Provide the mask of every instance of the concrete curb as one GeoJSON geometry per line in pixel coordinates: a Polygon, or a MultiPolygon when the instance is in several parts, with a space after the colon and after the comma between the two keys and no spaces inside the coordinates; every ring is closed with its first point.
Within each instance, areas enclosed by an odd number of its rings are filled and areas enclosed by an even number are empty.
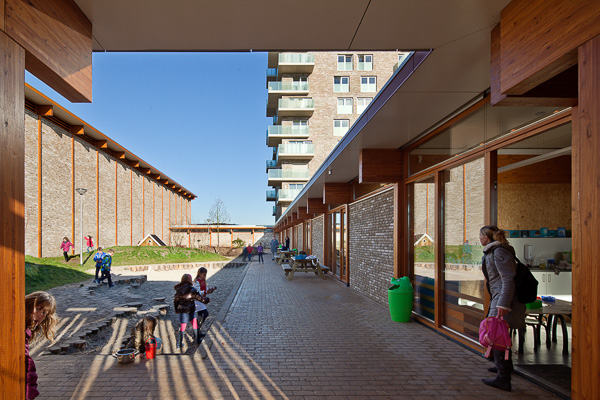
{"type": "Polygon", "coordinates": [[[247,274],[249,267],[250,263],[248,263],[245,268],[245,271],[239,279],[236,285],[234,290],[232,290],[215,319],[212,321],[211,325],[206,333],[205,337],[202,341],[201,345],[197,348],[196,352],[202,359],[206,358],[211,347],[213,343],[212,336],[209,334],[213,324],[216,322],[223,323],[232,305],[247,274]]]}

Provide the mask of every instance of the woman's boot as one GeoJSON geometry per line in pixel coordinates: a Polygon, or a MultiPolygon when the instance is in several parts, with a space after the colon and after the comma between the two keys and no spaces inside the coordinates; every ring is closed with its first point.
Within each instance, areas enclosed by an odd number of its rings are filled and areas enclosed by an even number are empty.
{"type": "Polygon", "coordinates": [[[494,379],[482,379],[483,383],[490,386],[506,391],[511,391],[511,384],[512,360],[510,356],[507,360],[504,357],[504,351],[493,350],[494,355],[494,359],[498,373],[494,379]]]}
{"type": "Polygon", "coordinates": [[[196,343],[199,344],[200,344],[202,340],[205,336],[206,335],[199,330],[201,329],[193,329],[193,335],[196,343]]]}

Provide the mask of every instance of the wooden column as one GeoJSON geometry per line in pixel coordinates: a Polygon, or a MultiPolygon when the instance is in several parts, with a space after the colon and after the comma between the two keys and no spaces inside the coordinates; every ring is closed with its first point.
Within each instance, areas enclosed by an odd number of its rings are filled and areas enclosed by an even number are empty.
{"type": "Polygon", "coordinates": [[[144,176],[142,179],[142,238],[145,238],[146,234],[145,236],[145,182],[146,178],[144,176]]]}
{"type": "Polygon", "coordinates": [[[485,198],[484,205],[484,209],[485,225],[497,225],[497,164],[497,151],[490,151],[485,153],[484,162],[484,194],[485,198]]]}
{"type": "Polygon", "coordinates": [[[133,246],[133,204],[132,200],[133,182],[133,171],[134,170],[130,169],[130,246],[133,246]]]}
{"type": "MultiPolygon", "coordinates": [[[[71,135],[71,212],[71,220],[72,226],[71,239],[74,246],[78,244],[75,237],[75,166],[74,143],[74,137],[75,136],[71,135]]],[[[75,248],[73,247],[71,251],[73,255],[75,252],[75,248]]],[[[77,245],[82,246],[82,242],[77,245]]]]}
{"type": "Polygon", "coordinates": [[[434,310],[435,320],[434,322],[436,327],[441,327],[443,323],[444,313],[444,299],[443,270],[445,262],[444,255],[444,211],[443,207],[444,189],[444,171],[437,171],[434,176],[435,196],[434,194],[435,202],[435,240],[434,244],[435,248],[435,295],[434,310]]]}
{"type": "Polygon", "coordinates": [[[42,228],[42,186],[42,121],[40,116],[38,115],[37,127],[38,129],[38,146],[37,150],[38,168],[38,185],[37,189],[38,193],[37,228],[38,240],[38,249],[37,253],[39,258],[43,257],[42,256],[42,237],[43,233],[42,228]]]}
{"type": "Polygon", "coordinates": [[[155,186],[156,186],[155,182],[151,182],[152,184],[152,233],[155,234],[155,186]]]}
{"type": "Polygon", "coordinates": [[[95,192],[96,198],[96,246],[100,248],[100,237],[99,233],[100,229],[99,224],[100,226],[99,209],[99,195],[100,197],[99,188],[99,151],[100,150],[96,149],[96,194],[95,192]]]}
{"type": "Polygon", "coordinates": [[[168,241],[169,247],[171,244],[171,237],[170,233],[171,221],[171,194],[168,192],[167,191],[168,197],[168,219],[169,237],[168,241]]]}
{"type": "Polygon", "coordinates": [[[25,239],[24,220],[25,183],[24,168],[25,161],[24,124],[25,117],[24,106],[24,83],[25,51],[15,42],[0,30],[0,110],[2,110],[2,122],[0,126],[0,207],[0,220],[2,224],[0,231],[0,291],[2,298],[0,307],[0,399],[25,399],[24,384],[25,380],[24,335],[25,321],[24,314],[25,278],[24,264],[25,239]]]}
{"type": "Polygon", "coordinates": [[[115,183],[115,246],[118,246],[118,194],[118,181],[117,176],[118,168],[117,170],[118,164],[118,163],[115,159],[115,175],[114,179],[115,183]]]}
{"type": "Polygon", "coordinates": [[[573,399],[600,399],[600,350],[597,345],[600,332],[600,306],[598,290],[600,283],[600,269],[597,264],[600,257],[600,212],[598,207],[600,196],[600,159],[598,155],[600,151],[600,35],[579,47],[578,54],[579,84],[579,106],[573,109],[572,142],[572,223],[573,237],[572,242],[573,260],[572,283],[573,300],[572,311],[572,361],[571,394],[573,399]]]}
{"type": "Polygon", "coordinates": [[[164,243],[164,191],[165,190],[161,189],[161,238],[163,241],[164,243]]]}

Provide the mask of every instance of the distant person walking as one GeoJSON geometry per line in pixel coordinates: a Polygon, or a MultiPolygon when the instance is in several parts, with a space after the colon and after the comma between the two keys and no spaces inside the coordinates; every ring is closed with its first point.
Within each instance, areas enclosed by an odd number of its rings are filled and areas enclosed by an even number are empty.
{"type": "Polygon", "coordinates": [[[248,257],[248,261],[251,262],[252,260],[252,258],[253,248],[251,244],[248,244],[247,248],[248,257]]]}
{"type": "Polygon", "coordinates": [[[289,236],[286,236],[285,241],[285,247],[288,249],[286,250],[290,250],[290,240],[289,236]]]}
{"type": "Polygon", "coordinates": [[[270,244],[270,248],[272,255],[272,260],[274,260],[275,255],[277,251],[279,244],[278,240],[274,237],[271,241],[270,244]]]}
{"type": "Polygon", "coordinates": [[[244,246],[242,251],[243,261],[243,262],[247,262],[246,261],[248,257],[248,251],[246,246],[244,246]]]}
{"type": "Polygon", "coordinates": [[[257,245],[258,262],[259,262],[264,264],[264,260],[263,255],[264,249],[262,245],[263,244],[259,242],[258,247],[257,245]]]}
{"type": "Polygon", "coordinates": [[[87,235],[85,238],[86,242],[87,250],[88,253],[92,251],[94,248],[93,240],[91,235],[87,235]]]}
{"type": "Polygon", "coordinates": [[[70,258],[68,253],[72,247],[74,250],[74,246],[67,237],[64,237],[60,247],[63,251],[63,255],[66,263],[67,262],[68,262],[70,258]]]}

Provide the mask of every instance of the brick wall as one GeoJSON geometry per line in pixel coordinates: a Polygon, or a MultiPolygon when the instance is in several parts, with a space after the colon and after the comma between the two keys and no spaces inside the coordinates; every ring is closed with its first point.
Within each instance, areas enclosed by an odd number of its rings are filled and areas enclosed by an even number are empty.
{"type": "Polygon", "coordinates": [[[324,216],[322,215],[312,220],[312,242],[311,246],[312,250],[312,254],[316,256],[324,265],[325,262],[323,244],[323,230],[324,216]]]}
{"type": "MultiPolygon", "coordinates": [[[[38,256],[38,208],[41,200],[42,222],[42,257],[61,256],[59,246],[63,237],[67,235],[75,245],[77,254],[81,249],[81,222],[83,222],[83,235],[92,235],[96,246],[110,247],[115,245],[115,223],[118,218],[118,245],[135,245],[147,234],[152,232],[152,186],[155,192],[154,216],[156,229],[160,227],[163,222],[164,232],[168,235],[168,202],[165,202],[164,220],[161,222],[160,198],[161,192],[170,193],[173,203],[177,202],[177,210],[173,207],[173,218],[177,215],[180,222],[185,221],[188,200],[166,188],[93,146],[76,136],[73,140],[75,171],[75,188],[81,187],[88,190],[81,198],[76,192],[73,205],[72,200],[73,187],[71,180],[72,167],[71,150],[72,135],[60,126],[42,117],[42,151],[41,170],[42,194],[38,194],[38,141],[37,114],[25,109],[25,183],[26,187],[25,212],[25,251],[27,255],[38,256]],[[115,175],[117,182],[118,213],[115,217],[115,175]],[[96,218],[96,206],[98,195],[99,211],[98,224],[96,218]],[[73,211],[75,220],[75,231],[73,236],[72,225],[73,211]],[[83,200],[83,221],[81,221],[81,204],[83,200]],[[96,179],[98,179],[99,193],[96,193],[96,179]],[[98,177],[96,177],[96,164],[98,160],[98,177]],[[98,225],[99,235],[95,234],[98,225]],[[115,162],[118,170],[115,174],[115,162]]],[[[161,237],[160,228],[155,231],[161,237]]]]}
{"type": "Polygon", "coordinates": [[[394,226],[393,209],[394,191],[391,189],[349,205],[349,266],[350,286],[359,292],[380,303],[387,304],[387,291],[390,281],[393,276],[393,230],[394,226]]]}

